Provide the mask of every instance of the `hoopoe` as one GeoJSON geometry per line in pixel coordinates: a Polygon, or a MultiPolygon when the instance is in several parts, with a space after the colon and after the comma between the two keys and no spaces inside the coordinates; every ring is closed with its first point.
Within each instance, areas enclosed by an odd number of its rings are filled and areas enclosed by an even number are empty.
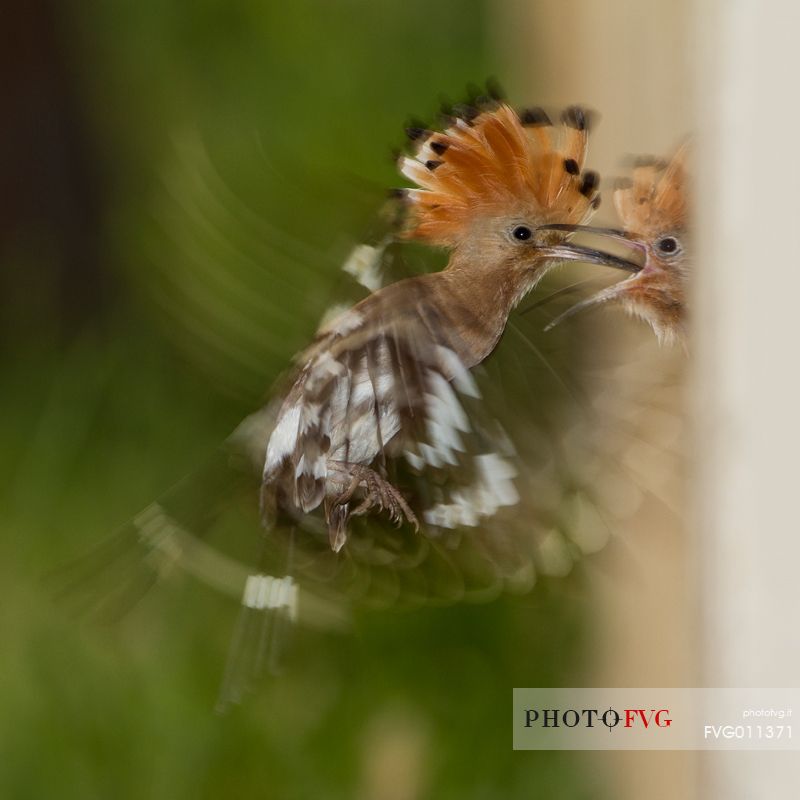
{"type": "Polygon", "coordinates": [[[613,196],[615,208],[623,226],[622,230],[556,225],[554,230],[571,231],[584,230],[624,242],[642,257],[642,268],[626,279],[604,289],[569,309],[552,322],[551,326],[580,311],[603,303],[619,303],[628,313],[648,322],[661,343],[677,342],[685,345],[686,333],[688,281],[691,269],[690,244],[688,240],[689,208],[687,162],[689,145],[683,144],[668,163],[650,160],[641,162],[634,168],[632,180],[619,182],[613,196]]]}
{"type": "Polygon", "coordinates": [[[565,233],[542,228],[552,224],[579,225],[586,223],[599,203],[597,174],[584,169],[588,139],[587,114],[578,107],[567,108],[555,126],[540,108],[517,113],[500,100],[487,100],[476,107],[461,108],[438,133],[418,126],[408,129],[414,152],[399,159],[400,172],[417,186],[396,192],[407,212],[400,237],[448,249],[451,258],[443,271],[402,280],[378,290],[331,322],[301,357],[298,374],[280,409],[267,446],[263,469],[262,508],[266,519],[278,510],[297,518],[322,507],[331,549],[338,552],[347,540],[349,519],[374,511],[385,511],[393,521],[419,527],[419,518],[440,525],[474,525],[517,498],[507,466],[486,448],[474,455],[474,471],[484,474],[481,483],[452,491],[450,501],[422,509],[416,499],[407,500],[387,478],[387,463],[399,458],[416,471],[456,468],[466,456],[466,439],[475,433],[461,400],[479,394],[470,370],[491,355],[503,333],[510,313],[554,265],[563,260],[586,261],[636,271],[636,264],[602,252],[565,243],[565,233]]]}
{"type": "MultiPolygon", "coordinates": [[[[472,372],[497,346],[512,310],[552,267],[563,261],[585,261],[635,271],[640,268],[631,261],[565,241],[571,233],[546,227],[588,223],[599,202],[597,174],[585,169],[589,131],[585,111],[568,107],[555,125],[540,108],[516,112],[498,99],[459,109],[437,132],[414,124],[407,132],[413,152],[399,160],[400,172],[416,186],[394,192],[403,214],[396,240],[421,242],[450,252],[445,270],[382,286],[371,261],[377,249],[359,246],[344,268],[372,291],[366,299],[324,323],[311,347],[300,355],[288,389],[241,424],[210,462],[153,503],[109,541],[68,570],[71,584],[103,581],[107,597],[89,599],[103,617],[121,615],[154,583],[179,570],[237,598],[242,603],[220,697],[220,708],[238,700],[277,650],[281,628],[291,621],[326,628],[347,624],[341,590],[349,596],[403,594],[436,597],[438,601],[490,596],[502,586],[530,587],[537,573],[562,574],[564,560],[555,527],[552,477],[542,473],[534,491],[523,458],[517,459],[505,434],[487,416],[492,386],[480,393],[472,372]],[[259,476],[264,530],[257,573],[207,542],[223,509],[240,497],[244,506],[252,506],[259,476]],[[395,521],[423,524],[431,536],[413,537],[384,525],[355,533],[344,553],[352,518],[383,510],[395,521]],[[539,515],[535,522],[520,514],[514,525],[483,525],[503,508],[516,505],[524,478],[539,515]]],[[[585,509],[592,499],[571,485],[569,509],[585,509]]],[[[554,454],[539,440],[535,451],[547,461],[554,454]]],[[[590,553],[596,537],[580,546],[590,553]]],[[[233,534],[226,517],[223,536],[233,534]]],[[[535,384],[524,370],[519,378],[535,384]]]]}

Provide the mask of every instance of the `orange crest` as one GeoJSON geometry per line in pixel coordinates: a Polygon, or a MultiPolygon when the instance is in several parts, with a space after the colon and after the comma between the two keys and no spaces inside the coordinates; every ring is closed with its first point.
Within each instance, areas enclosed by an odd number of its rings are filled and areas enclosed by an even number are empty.
{"type": "Polygon", "coordinates": [[[655,161],[640,163],[634,168],[632,181],[622,182],[613,194],[614,206],[626,231],[647,239],[664,232],[685,229],[688,221],[688,183],[687,164],[689,145],[684,143],[669,162],[655,161]]]}
{"type": "Polygon", "coordinates": [[[583,170],[587,150],[588,132],[586,112],[574,106],[562,112],[560,127],[554,126],[541,108],[518,113],[505,104],[497,104],[472,116],[455,119],[442,133],[410,128],[409,135],[418,142],[414,155],[400,158],[400,172],[420,188],[403,191],[410,213],[404,236],[447,247],[455,247],[471,232],[476,221],[515,215],[535,225],[554,223],[576,224],[585,222],[599,203],[597,173],[583,170]]]}

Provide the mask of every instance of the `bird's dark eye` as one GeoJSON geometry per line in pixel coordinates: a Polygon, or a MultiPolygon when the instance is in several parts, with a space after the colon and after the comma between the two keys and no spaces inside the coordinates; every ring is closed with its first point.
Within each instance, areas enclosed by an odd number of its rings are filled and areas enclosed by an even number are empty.
{"type": "Polygon", "coordinates": [[[656,242],[656,247],[661,253],[669,255],[674,254],[679,251],[680,247],[678,240],[672,236],[667,236],[660,239],[656,242]]]}
{"type": "Polygon", "coordinates": [[[513,229],[512,234],[514,238],[519,241],[525,241],[530,239],[532,235],[531,229],[525,226],[518,226],[513,229]]]}

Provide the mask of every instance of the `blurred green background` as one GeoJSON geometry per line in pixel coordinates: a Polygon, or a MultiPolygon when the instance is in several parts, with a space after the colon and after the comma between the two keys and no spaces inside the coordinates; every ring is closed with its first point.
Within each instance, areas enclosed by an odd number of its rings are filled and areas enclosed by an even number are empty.
{"type": "Polygon", "coordinates": [[[338,292],[338,266],[358,237],[370,234],[372,215],[396,177],[392,160],[408,115],[432,117],[441,92],[458,98],[466,84],[499,72],[486,38],[488,3],[409,0],[271,3],[246,1],[63,3],[38,1],[7,13],[14,44],[3,56],[12,79],[4,121],[2,231],[2,537],[0,796],[7,798],[438,798],[598,797],[597,764],[581,754],[514,753],[511,748],[511,687],[580,684],[586,671],[585,633],[590,617],[580,571],[563,580],[543,580],[524,598],[409,612],[358,612],[353,635],[297,632],[283,674],[225,717],[213,712],[237,605],[186,579],[159,588],[109,630],[77,620],[52,599],[45,574],[111,532],[198,463],[248,413],[313,332],[319,317],[338,292]]]}

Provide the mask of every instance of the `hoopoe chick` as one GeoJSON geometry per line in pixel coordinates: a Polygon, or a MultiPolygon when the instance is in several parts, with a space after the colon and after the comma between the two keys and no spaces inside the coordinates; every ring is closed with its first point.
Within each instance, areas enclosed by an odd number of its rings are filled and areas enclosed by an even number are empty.
{"type": "MultiPolygon", "coordinates": [[[[571,308],[554,321],[550,326],[581,310],[604,303],[619,303],[631,314],[644,320],[650,325],[661,343],[685,342],[686,332],[688,282],[692,265],[688,237],[689,208],[687,167],[688,145],[683,145],[669,162],[642,162],[634,168],[632,180],[620,183],[614,193],[614,205],[623,226],[622,230],[591,228],[585,230],[624,241],[643,256],[642,268],[629,278],[603,290],[571,308]]],[[[578,227],[569,227],[565,230],[576,231],[578,227]]]]}
{"type": "Polygon", "coordinates": [[[400,160],[400,171],[418,187],[399,191],[407,212],[401,236],[449,249],[452,254],[445,270],[400,281],[376,291],[332,322],[301,357],[301,368],[282,406],[268,444],[264,466],[262,501],[266,514],[278,509],[290,515],[306,514],[322,507],[333,551],[345,544],[350,517],[383,510],[398,524],[404,520],[418,526],[418,518],[474,525],[500,507],[517,501],[509,470],[483,442],[473,454],[466,443],[480,438],[460,401],[479,394],[469,371],[494,351],[512,310],[557,260],[585,260],[632,270],[635,266],[618,257],[564,243],[566,233],[537,230],[547,223],[579,224],[587,221],[598,204],[597,174],[584,171],[588,134],[585,112],[568,108],[557,127],[539,109],[518,114],[505,104],[492,102],[481,110],[467,109],[438,133],[415,127],[407,131],[417,152],[400,160]],[[413,470],[456,471],[472,458],[475,473],[497,466],[482,487],[455,492],[462,511],[453,515],[455,505],[437,504],[437,512],[420,506],[420,498],[405,498],[387,478],[391,460],[404,459],[413,470]]]}

